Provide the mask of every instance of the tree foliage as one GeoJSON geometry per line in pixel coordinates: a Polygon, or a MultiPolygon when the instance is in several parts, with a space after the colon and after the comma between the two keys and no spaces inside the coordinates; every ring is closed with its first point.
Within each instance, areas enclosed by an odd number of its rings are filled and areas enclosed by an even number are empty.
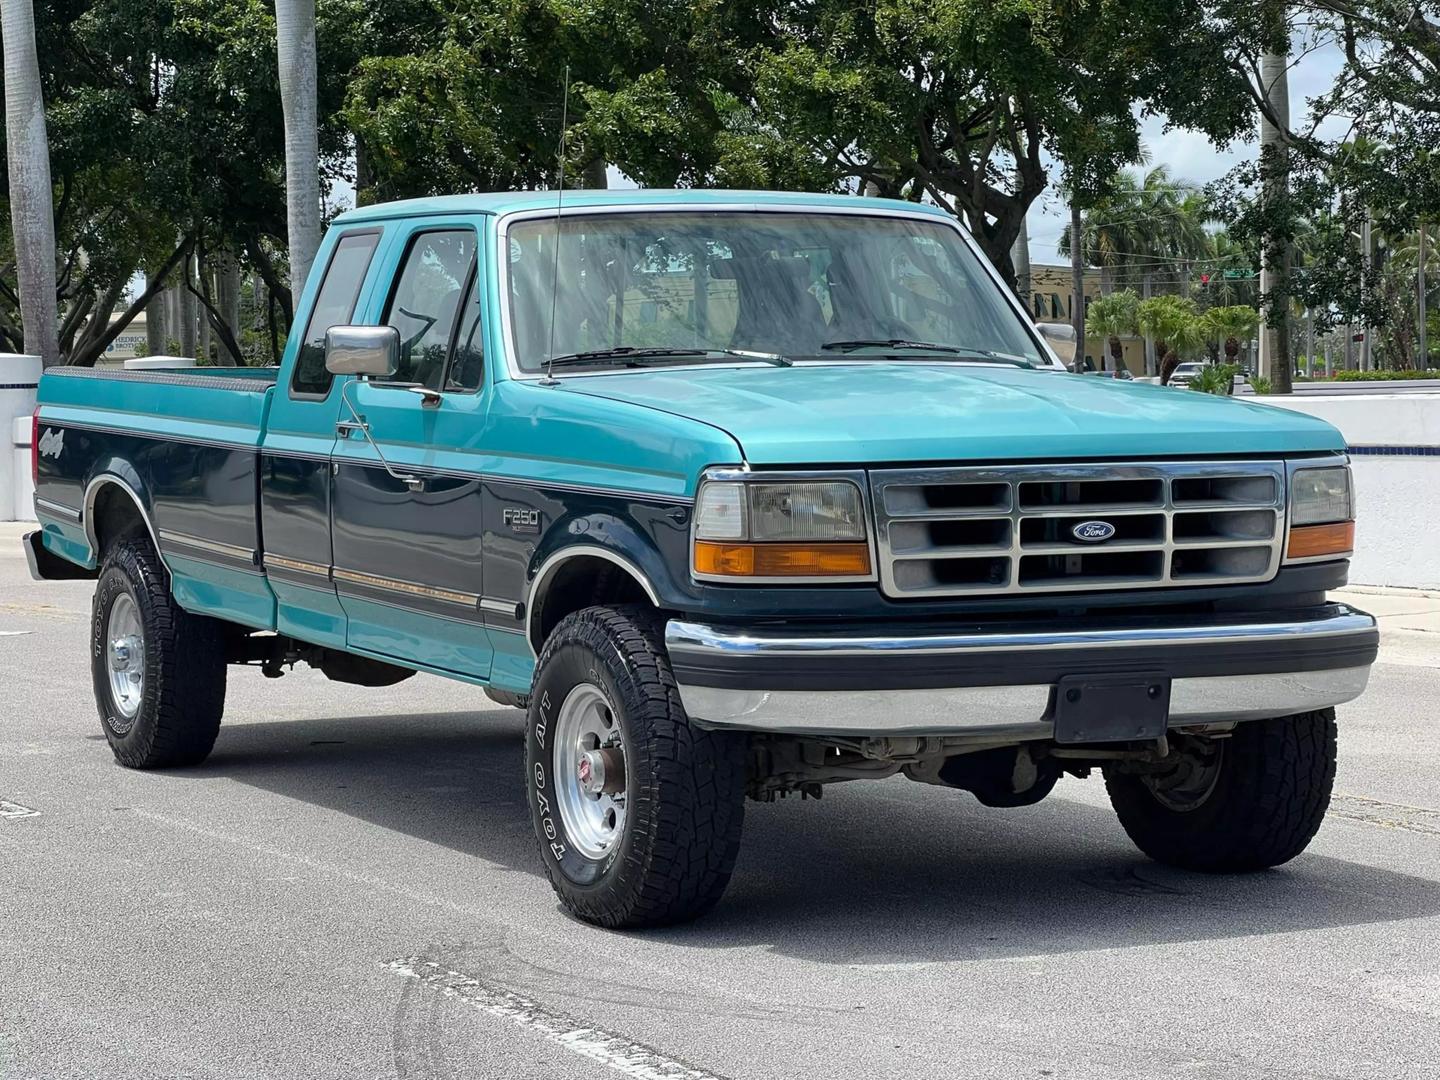
{"type": "MultiPolygon", "coordinates": [[[[1204,194],[1177,178],[1165,163],[1147,169],[1142,176],[1125,169],[1112,180],[1106,194],[1091,203],[1084,217],[1081,237],[1083,262],[1100,269],[1102,293],[1121,285],[1135,286],[1147,278],[1169,284],[1177,283],[1193,261],[1213,258],[1216,248],[1206,227],[1214,215],[1204,194]]],[[[1071,227],[1064,227],[1057,250],[1068,258],[1071,252],[1071,227]]]]}
{"type": "Polygon", "coordinates": [[[1203,348],[1206,341],[1206,330],[1195,302],[1188,298],[1168,294],[1141,301],[1137,310],[1137,323],[1141,332],[1155,339],[1157,351],[1161,357],[1160,382],[1165,385],[1180,362],[1203,348]]]}
{"type": "Polygon", "coordinates": [[[1248,339],[1259,326],[1259,313],[1248,305],[1226,305],[1207,308],[1201,317],[1202,326],[1207,338],[1220,341],[1223,345],[1228,362],[1235,363],[1243,339],[1248,339]]]}
{"type": "Polygon", "coordinates": [[[1088,305],[1086,319],[1086,335],[1107,339],[1115,370],[1125,370],[1122,337],[1134,335],[1139,332],[1138,318],[1139,298],[1132,290],[1123,290],[1093,299],[1088,305]]]}
{"type": "MultiPolygon", "coordinates": [[[[1288,6],[1287,36],[1300,48],[1336,47],[1345,58],[1342,71],[1329,90],[1311,99],[1309,110],[1284,132],[1290,170],[1289,191],[1277,198],[1259,198],[1260,162],[1240,167],[1215,189],[1217,199],[1235,240],[1257,250],[1263,237],[1279,237],[1300,247],[1288,299],[1311,312],[1318,330],[1350,324],[1377,327],[1393,363],[1407,364],[1414,332],[1414,305],[1396,300],[1415,286],[1397,282],[1394,262],[1387,267],[1384,247],[1401,248],[1420,221],[1440,222],[1440,11],[1437,0],[1400,5],[1384,0],[1296,0],[1288,6]],[[1358,241],[1369,221],[1376,243],[1366,251],[1358,241]],[[1326,136],[1325,120],[1344,120],[1339,134],[1326,136]]],[[[1244,7],[1225,8],[1239,19],[1244,7]]]]}

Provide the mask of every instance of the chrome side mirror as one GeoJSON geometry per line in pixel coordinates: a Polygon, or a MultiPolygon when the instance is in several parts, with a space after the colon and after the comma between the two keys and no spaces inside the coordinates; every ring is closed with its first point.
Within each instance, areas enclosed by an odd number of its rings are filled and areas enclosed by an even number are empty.
{"type": "Polygon", "coordinates": [[[328,372],[337,375],[352,375],[385,379],[393,377],[399,369],[400,337],[398,330],[391,326],[360,326],[348,325],[330,327],[325,334],[325,365],[328,372]]]}

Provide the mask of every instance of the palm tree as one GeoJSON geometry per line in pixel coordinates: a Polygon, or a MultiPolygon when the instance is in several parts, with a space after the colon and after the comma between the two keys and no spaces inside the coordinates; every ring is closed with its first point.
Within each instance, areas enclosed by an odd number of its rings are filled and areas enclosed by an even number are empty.
{"type": "Polygon", "coordinates": [[[1183,357],[1203,348],[1206,340],[1206,331],[1194,302],[1190,299],[1168,294],[1141,301],[1137,310],[1137,322],[1140,330],[1157,341],[1157,350],[1163,350],[1160,367],[1160,384],[1166,384],[1183,357]]]}
{"type": "Polygon", "coordinates": [[[1111,293],[1117,285],[1140,286],[1143,298],[1150,298],[1156,280],[1178,280],[1186,293],[1190,263],[1210,257],[1213,249],[1207,226],[1212,217],[1207,201],[1191,186],[1175,178],[1166,164],[1151,168],[1141,176],[1126,170],[1114,176],[1107,196],[1097,202],[1077,229],[1073,225],[1062,232],[1058,250],[1063,254],[1071,254],[1070,235],[1078,230],[1086,263],[1100,267],[1102,296],[1111,293]]]}
{"type": "MultiPolygon", "coordinates": [[[[1262,110],[1260,118],[1260,171],[1262,203],[1277,210],[1286,202],[1289,186],[1289,154],[1285,130],[1290,124],[1288,84],[1289,33],[1285,0],[1266,0],[1264,17],[1269,20],[1277,41],[1283,39],[1284,52],[1267,52],[1261,55],[1259,69],[1262,96],[1270,115],[1262,110]]],[[[1275,394],[1292,393],[1292,366],[1289,336],[1290,280],[1290,244],[1283,234],[1277,232],[1264,238],[1262,245],[1262,270],[1261,291],[1264,295],[1268,326],[1262,333],[1262,367],[1269,367],[1262,374],[1270,376],[1275,394]]]]}
{"type": "Polygon", "coordinates": [[[40,356],[45,367],[60,361],[57,326],[55,243],[51,176],[46,122],[37,57],[32,0],[0,0],[0,32],[3,42],[6,127],[12,225],[24,343],[27,353],[40,356]]]}
{"type": "Polygon", "coordinates": [[[1115,371],[1125,370],[1121,336],[1133,336],[1138,332],[1137,313],[1139,298],[1133,291],[1127,289],[1094,299],[1089,306],[1086,324],[1086,335],[1107,339],[1115,371]]]}
{"type": "MultiPolygon", "coordinates": [[[[1207,201],[1191,186],[1175,178],[1166,164],[1150,168],[1142,177],[1128,171],[1118,173],[1111,181],[1109,194],[1095,202],[1080,227],[1084,260],[1101,270],[1102,294],[1119,285],[1139,283],[1146,275],[1174,274],[1189,260],[1205,258],[1211,254],[1210,236],[1205,227],[1212,217],[1207,201]]],[[[1062,230],[1058,253],[1069,256],[1072,226],[1062,230]]]]}
{"type": "Polygon", "coordinates": [[[1259,315],[1255,309],[1247,305],[1229,305],[1209,308],[1201,318],[1208,338],[1219,340],[1223,342],[1227,363],[1236,364],[1242,338],[1247,340],[1259,326],[1259,315]]]}
{"type": "Polygon", "coordinates": [[[320,242],[320,201],[318,161],[316,49],[314,0],[276,0],[276,17],[279,76],[285,132],[285,164],[287,195],[287,221],[292,289],[297,293],[303,287],[320,242]]]}

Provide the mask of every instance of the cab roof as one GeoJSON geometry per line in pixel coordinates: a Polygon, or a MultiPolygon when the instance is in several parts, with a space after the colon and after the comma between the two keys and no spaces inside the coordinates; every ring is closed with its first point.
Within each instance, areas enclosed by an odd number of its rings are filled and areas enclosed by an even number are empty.
{"type": "MultiPolygon", "coordinates": [[[[563,207],[613,206],[617,208],[692,205],[723,207],[777,207],[802,205],[850,210],[864,208],[893,212],[899,210],[948,217],[940,208],[911,202],[836,194],[744,190],[660,189],[565,190],[563,207]]],[[[439,215],[486,214],[499,215],[518,211],[555,208],[557,197],[555,190],[466,194],[414,199],[375,204],[343,212],[334,221],[339,224],[439,215]]]]}

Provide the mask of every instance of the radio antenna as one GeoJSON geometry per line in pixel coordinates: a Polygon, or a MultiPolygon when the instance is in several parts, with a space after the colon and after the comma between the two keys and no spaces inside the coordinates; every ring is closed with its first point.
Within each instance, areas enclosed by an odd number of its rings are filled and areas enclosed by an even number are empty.
{"type": "Polygon", "coordinates": [[[552,372],[558,288],[558,273],[560,257],[561,217],[565,179],[566,145],[568,122],[568,96],[570,81],[570,69],[568,63],[564,70],[564,80],[562,102],[562,112],[558,151],[558,181],[557,190],[550,321],[546,361],[546,385],[555,384],[552,372]]]}

